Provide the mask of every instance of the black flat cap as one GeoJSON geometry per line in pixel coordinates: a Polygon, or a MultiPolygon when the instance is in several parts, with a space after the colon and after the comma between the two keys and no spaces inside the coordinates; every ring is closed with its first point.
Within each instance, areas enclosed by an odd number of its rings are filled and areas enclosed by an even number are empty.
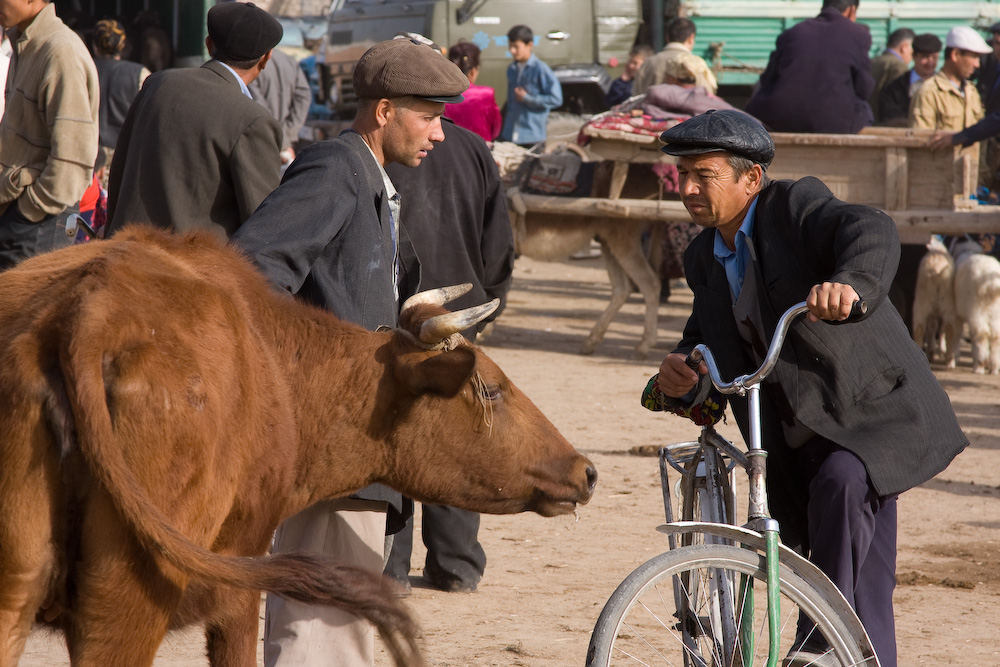
{"type": "Polygon", "coordinates": [[[667,154],[678,156],[701,154],[713,152],[726,152],[746,158],[766,168],[772,161],[774,154],[774,144],[769,134],[759,122],[752,117],[742,112],[733,110],[711,110],[680,123],[663,132],[659,138],[666,144],[660,149],[667,154]]]}
{"type": "Polygon", "coordinates": [[[469,86],[469,79],[460,69],[440,52],[416,40],[404,37],[380,42],[368,49],[357,62],[353,74],[354,93],[358,99],[376,99],[415,96],[434,102],[457,103],[465,98],[461,95],[469,86]]]}
{"type": "Polygon", "coordinates": [[[259,59],[278,44],[284,32],[281,24],[268,13],[249,2],[226,2],[210,7],[207,16],[207,29],[216,49],[223,55],[234,61],[259,59]]]}
{"type": "MultiPolygon", "coordinates": [[[[931,33],[923,33],[915,37],[912,42],[912,48],[915,53],[930,54],[939,53],[943,45],[940,39],[935,35],[931,33]]],[[[995,24],[999,26],[1000,24],[995,24]]]]}
{"type": "Polygon", "coordinates": [[[1000,34],[1000,22],[997,22],[992,25],[988,28],[988,32],[995,34],[1000,34]]]}

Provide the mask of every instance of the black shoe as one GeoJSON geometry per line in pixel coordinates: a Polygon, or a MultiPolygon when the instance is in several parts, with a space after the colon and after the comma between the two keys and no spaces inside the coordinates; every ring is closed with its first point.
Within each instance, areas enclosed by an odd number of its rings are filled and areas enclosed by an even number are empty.
{"type": "Polygon", "coordinates": [[[452,574],[438,571],[433,571],[429,568],[425,567],[423,574],[423,578],[433,587],[446,592],[466,592],[471,593],[477,590],[478,579],[474,580],[466,580],[452,574]]]}
{"type": "Polygon", "coordinates": [[[394,597],[401,598],[410,597],[412,590],[412,585],[408,576],[398,577],[392,575],[386,574],[385,579],[389,581],[394,597]]]}

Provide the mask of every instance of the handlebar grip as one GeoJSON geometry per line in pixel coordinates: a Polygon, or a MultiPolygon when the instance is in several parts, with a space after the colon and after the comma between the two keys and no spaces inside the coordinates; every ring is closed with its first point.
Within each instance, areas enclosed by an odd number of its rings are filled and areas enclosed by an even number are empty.
{"type": "Polygon", "coordinates": [[[688,355],[685,360],[686,365],[697,373],[698,373],[700,364],[703,359],[702,353],[697,349],[693,349],[688,355]]]}

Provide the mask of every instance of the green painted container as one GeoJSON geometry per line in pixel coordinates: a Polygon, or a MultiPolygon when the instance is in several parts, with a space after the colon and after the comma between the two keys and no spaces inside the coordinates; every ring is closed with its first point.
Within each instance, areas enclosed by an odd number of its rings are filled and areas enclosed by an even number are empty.
{"type": "MultiPolygon", "coordinates": [[[[680,14],[691,18],[697,27],[695,51],[714,66],[720,85],[752,85],[766,66],[777,37],[782,31],[803,20],[817,16],[823,4],[820,0],[681,0],[680,14]]],[[[859,5],[858,22],[868,26],[872,34],[872,56],[878,55],[884,48],[888,35],[896,29],[906,27],[918,33],[934,33],[943,40],[949,29],[958,25],[967,25],[983,30],[1000,20],[1000,0],[862,0],[859,5]]]]}

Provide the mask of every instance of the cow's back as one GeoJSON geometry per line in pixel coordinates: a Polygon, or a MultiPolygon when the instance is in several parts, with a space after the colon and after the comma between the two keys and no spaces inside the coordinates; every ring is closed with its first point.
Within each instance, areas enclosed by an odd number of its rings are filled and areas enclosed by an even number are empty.
{"type": "Polygon", "coordinates": [[[6,565],[49,582],[53,590],[25,592],[26,597],[53,597],[58,604],[67,604],[65,579],[75,577],[66,564],[79,549],[124,549],[141,559],[141,541],[109,507],[115,507],[93,470],[95,450],[119,452],[130,474],[171,525],[199,546],[226,553],[262,554],[282,507],[276,501],[292,470],[279,462],[293,458],[294,428],[289,390],[269,346],[255,328],[250,303],[271,298],[266,284],[239,255],[215,242],[138,229],[113,240],[73,247],[34,258],[0,275],[0,475],[0,501],[8,515],[0,520],[0,573],[6,565]],[[94,424],[109,423],[113,442],[86,442],[94,424]],[[40,537],[14,544],[11,535],[34,532],[40,537]],[[128,536],[124,545],[112,543],[120,535],[128,536]],[[235,515],[241,529],[227,527],[235,515]]]}

